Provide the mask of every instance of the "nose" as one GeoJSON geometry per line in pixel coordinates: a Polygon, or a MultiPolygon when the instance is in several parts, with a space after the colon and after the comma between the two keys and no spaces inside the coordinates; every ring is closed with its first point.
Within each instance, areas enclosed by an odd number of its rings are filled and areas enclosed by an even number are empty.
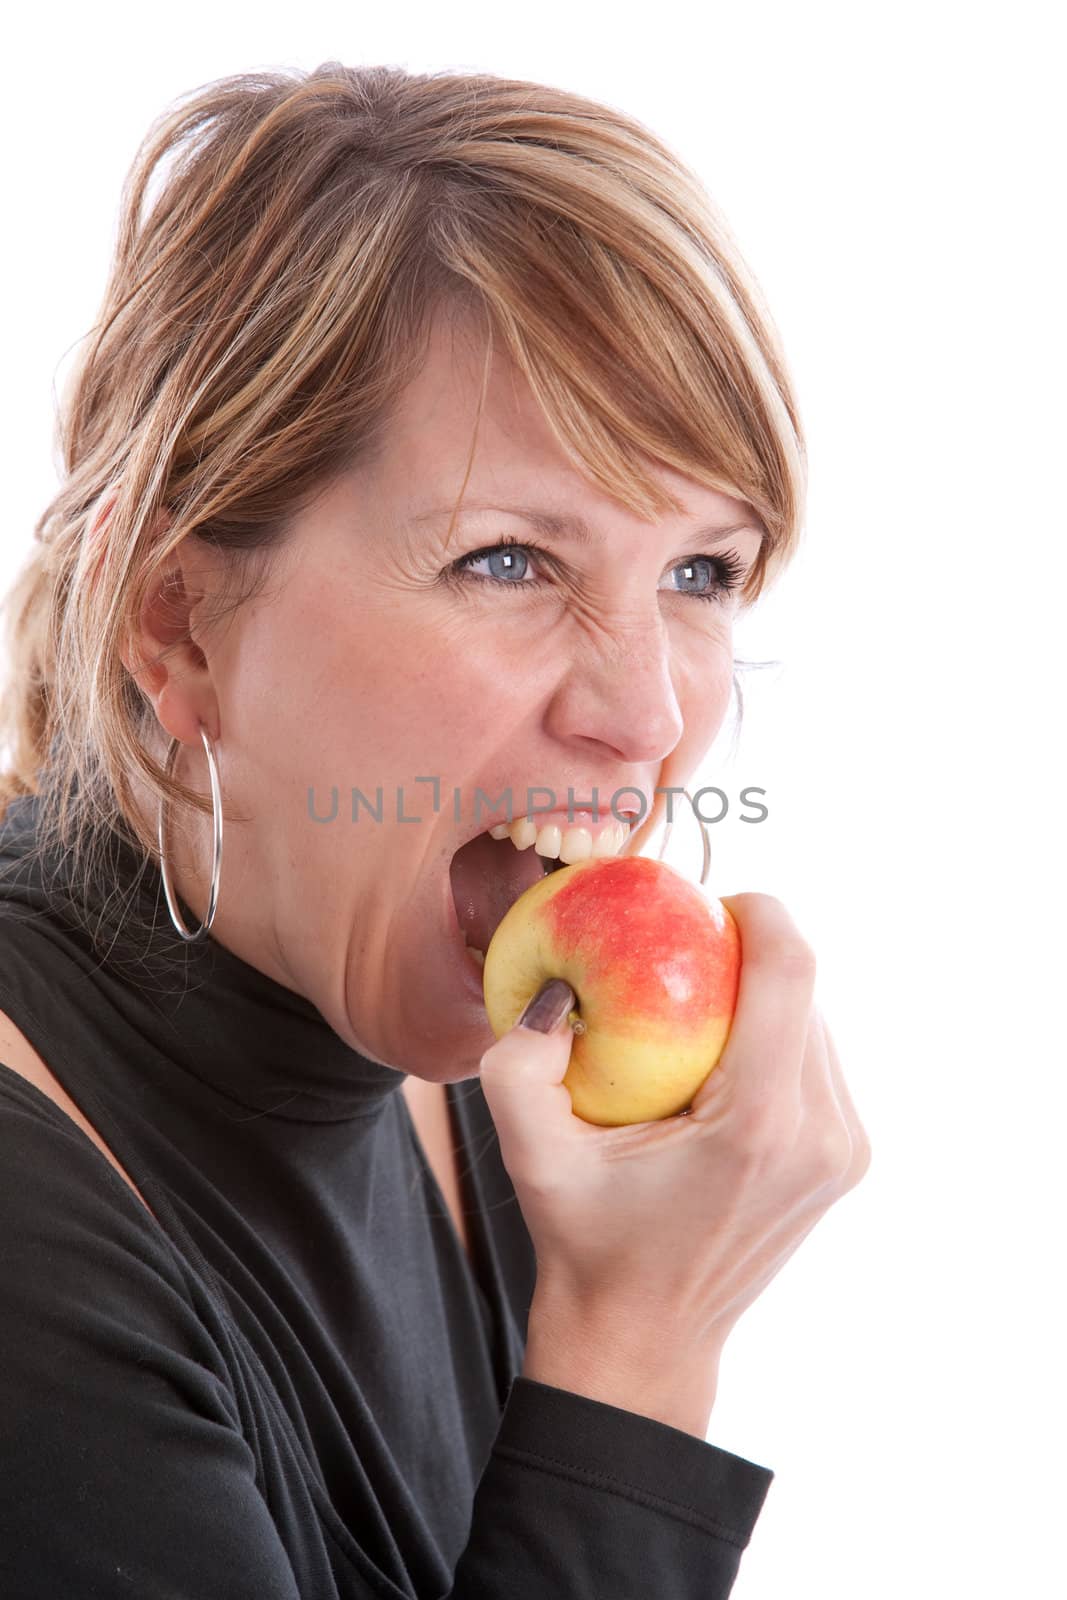
{"type": "Polygon", "coordinates": [[[657,619],[605,636],[577,656],[553,695],[546,716],[547,729],[555,739],[570,744],[586,742],[607,748],[619,762],[661,763],[679,743],[685,726],[670,670],[670,641],[661,619],[657,619]]]}

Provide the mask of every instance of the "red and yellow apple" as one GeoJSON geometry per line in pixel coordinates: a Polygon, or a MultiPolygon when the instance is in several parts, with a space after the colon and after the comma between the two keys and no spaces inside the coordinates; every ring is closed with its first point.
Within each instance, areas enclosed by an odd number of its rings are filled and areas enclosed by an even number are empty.
{"type": "Polygon", "coordinates": [[[562,978],[573,988],[577,1004],[570,1023],[578,1022],[565,1079],[575,1114],[588,1122],[609,1126],[661,1119],[685,1110],[723,1053],[736,1003],[741,961],[740,934],[728,910],[666,863],[646,856],[588,858],[548,874],[518,896],[495,929],[484,958],[483,989],[488,1020],[498,1038],[514,1026],[529,1000],[552,977],[562,978]]]}

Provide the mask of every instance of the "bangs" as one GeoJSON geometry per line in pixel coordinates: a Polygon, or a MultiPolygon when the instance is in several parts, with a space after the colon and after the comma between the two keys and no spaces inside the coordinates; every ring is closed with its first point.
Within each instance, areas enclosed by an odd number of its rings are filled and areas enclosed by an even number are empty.
{"type": "MultiPolygon", "coordinates": [[[[777,340],[750,276],[738,261],[721,260],[664,213],[648,208],[646,232],[634,227],[634,191],[627,185],[625,219],[616,214],[608,225],[590,201],[583,222],[543,208],[471,204],[439,208],[435,252],[451,274],[465,285],[464,299],[483,308],[487,335],[486,378],[497,338],[525,377],[561,449],[602,491],[647,521],[685,509],[654,475],[655,467],[668,467],[705,487],[741,500],[751,509],[765,537],[741,597],[749,604],[795,551],[806,488],[806,464],[800,428],[777,340]]],[[[604,174],[591,187],[603,203],[604,174]]]]}

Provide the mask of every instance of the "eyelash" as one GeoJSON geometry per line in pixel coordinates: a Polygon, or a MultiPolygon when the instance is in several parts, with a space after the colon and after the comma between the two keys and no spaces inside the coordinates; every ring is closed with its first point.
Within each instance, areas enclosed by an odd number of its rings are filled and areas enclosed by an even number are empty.
{"type": "MultiPolygon", "coordinates": [[[[511,581],[488,574],[478,574],[469,570],[471,564],[503,549],[515,549],[544,558],[547,565],[553,564],[551,554],[535,543],[519,540],[506,535],[496,544],[468,553],[453,563],[450,572],[466,580],[492,584],[499,589],[508,588],[519,590],[535,586],[527,582],[511,581]]],[[[745,570],[745,563],[733,550],[713,555],[708,554],[691,557],[674,565],[683,566],[703,560],[710,564],[716,575],[716,586],[706,592],[674,591],[689,598],[705,601],[721,601],[740,589],[745,570]]]]}

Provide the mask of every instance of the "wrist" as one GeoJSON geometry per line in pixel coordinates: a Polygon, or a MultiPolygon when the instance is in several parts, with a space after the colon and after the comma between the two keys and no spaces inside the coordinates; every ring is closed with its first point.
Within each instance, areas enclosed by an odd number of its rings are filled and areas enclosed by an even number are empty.
{"type": "Polygon", "coordinates": [[[536,1294],[529,1317],[525,1355],[521,1371],[525,1377],[648,1417],[705,1440],[717,1390],[719,1351],[674,1351],[660,1329],[640,1330],[618,1315],[609,1319],[582,1311],[538,1304],[536,1294]]]}

